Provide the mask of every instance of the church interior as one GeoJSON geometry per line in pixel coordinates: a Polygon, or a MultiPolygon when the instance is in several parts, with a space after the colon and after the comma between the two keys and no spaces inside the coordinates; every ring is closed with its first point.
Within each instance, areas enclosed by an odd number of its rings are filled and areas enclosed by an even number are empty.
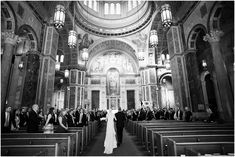
{"type": "Polygon", "coordinates": [[[26,155],[35,156],[103,156],[103,145],[106,122],[102,120],[110,109],[113,113],[124,112],[126,119],[123,134],[123,144],[114,150],[114,156],[164,156],[187,155],[192,156],[209,154],[216,155],[234,155],[234,71],[235,67],[234,58],[234,1],[183,1],[109,0],[81,0],[77,1],[1,1],[1,127],[1,156],[22,156],[26,155]],[[67,126],[63,133],[56,132],[57,125],[62,127],[67,126]],[[32,110],[36,112],[36,121],[30,118],[32,110]],[[35,131],[28,127],[37,123],[35,131]],[[87,118],[83,124],[83,114],[87,118]],[[66,119],[66,126],[63,120],[68,115],[66,119]],[[47,134],[45,130],[53,131],[47,134]],[[167,136],[178,136],[173,138],[167,136]],[[129,145],[131,149],[127,150],[129,145]]]}

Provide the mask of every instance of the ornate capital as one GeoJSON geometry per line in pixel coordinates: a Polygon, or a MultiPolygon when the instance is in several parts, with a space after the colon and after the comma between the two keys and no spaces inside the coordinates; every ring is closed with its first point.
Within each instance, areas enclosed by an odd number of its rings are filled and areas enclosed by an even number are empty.
{"type": "Polygon", "coordinates": [[[210,43],[215,42],[219,42],[221,37],[221,35],[222,37],[224,33],[220,30],[213,30],[211,31],[210,32],[210,33],[205,35],[203,39],[204,41],[208,41],[210,43]]]}
{"type": "Polygon", "coordinates": [[[14,32],[7,31],[5,32],[1,32],[1,34],[4,39],[4,43],[8,43],[14,45],[16,45],[18,41],[18,36],[17,34],[16,36],[14,32]]]}

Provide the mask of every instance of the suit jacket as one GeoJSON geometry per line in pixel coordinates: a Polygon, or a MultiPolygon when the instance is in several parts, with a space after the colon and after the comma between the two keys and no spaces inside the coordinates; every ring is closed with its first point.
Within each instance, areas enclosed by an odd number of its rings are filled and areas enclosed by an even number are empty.
{"type": "Polygon", "coordinates": [[[39,130],[40,119],[38,115],[35,111],[34,112],[33,110],[29,112],[28,127],[28,132],[38,132],[39,130]]]}
{"type": "Polygon", "coordinates": [[[119,113],[118,111],[115,115],[117,120],[116,122],[116,126],[119,127],[123,128],[124,126],[124,125],[126,118],[124,113],[119,111],[119,113]]]}
{"type": "Polygon", "coordinates": [[[11,112],[10,114],[9,117],[10,115],[9,120],[9,126],[8,127],[4,127],[5,122],[6,120],[6,116],[4,111],[1,116],[1,125],[2,129],[5,128],[5,129],[1,131],[5,132],[6,131],[10,131],[11,127],[11,124],[14,124],[14,118],[11,112]]]}

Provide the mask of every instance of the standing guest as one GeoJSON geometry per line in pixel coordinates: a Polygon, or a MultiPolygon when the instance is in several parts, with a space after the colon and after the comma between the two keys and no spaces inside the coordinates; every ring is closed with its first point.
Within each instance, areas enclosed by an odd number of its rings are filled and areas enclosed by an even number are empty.
{"type": "Polygon", "coordinates": [[[64,109],[62,109],[60,113],[58,118],[59,124],[57,129],[56,132],[60,133],[64,133],[68,132],[68,125],[66,115],[67,111],[64,109]]]}
{"type": "Polygon", "coordinates": [[[11,130],[11,126],[13,123],[13,119],[11,114],[11,110],[12,110],[11,106],[7,106],[9,107],[6,107],[5,111],[2,115],[1,118],[2,124],[1,122],[2,126],[1,124],[2,132],[7,133],[5,132],[10,132],[11,130]]]}
{"type": "Polygon", "coordinates": [[[155,119],[158,120],[160,119],[160,113],[161,115],[160,111],[160,108],[158,108],[157,110],[156,108],[155,115],[155,119]]]}
{"type": "Polygon", "coordinates": [[[27,108],[26,107],[22,107],[20,115],[20,124],[19,124],[21,129],[24,128],[26,128],[28,119],[27,110],[27,108]]]}
{"type": "Polygon", "coordinates": [[[184,120],[188,122],[191,121],[192,121],[192,113],[189,109],[189,107],[185,107],[184,118],[184,120]]]}
{"type": "Polygon", "coordinates": [[[174,116],[175,112],[172,107],[171,109],[170,107],[169,112],[169,118],[170,120],[174,120],[174,116]]]}
{"type": "Polygon", "coordinates": [[[75,116],[75,125],[78,126],[79,118],[80,113],[79,115],[80,110],[79,112],[79,107],[77,107],[77,108],[74,114],[75,114],[74,118],[75,116]]]}
{"type": "Polygon", "coordinates": [[[55,111],[54,107],[50,107],[52,108],[49,108],[49,111],[47,115],[46,122],[44,128],[44,133],[54,133],[54,126],[56,117],[55,116],[55,111]]]}
{"type": "Polygon", "coordinates": [[[68,126],[69,127],[74,127],[75,125],[74,117],[73,116],[73,109],[70,109],[66,115],[68,126]]]}
{"type": "Polygon", "coordinates": [[[78,122],[78,127],[82,127],[87,125],[87,118],[84,112],[84,109],[80,109],[79,117],[78,122]]]}
{"type": "Polygon", "coordinates": [[[120,106],[118,109],[118,112],[115,114],[116,120],[117,136],[117,140],[118,138],[117,142],[117,146],[121,146],[119,145],[122,144],[123,131],[124,125],[124,124],[126,120],[125,114],[122,112],[120,106]]]}
{"type": "Polygon", "coordinates": [[[169,118],[169,113],[167,108],[164,108],[164,120],[168,120],[169,118]]]}
{"type": "Polygon", "coordinates": [[[143,108],[141,108],[140,113],[138,119],[138,121],[142,121],[146,119],[146,113],[143,108]]]}
{"type": "Polygon", "coordinates": [[[40,107],[36,104],[35,103],[32,107],[32,109],[29,113],[28,128],[27,127],[28,132],[33,133],[39,132],[39,130],[40,118],[38,114],[39,108],[40,107]]]}
{"type": "Polygon", "coordinates": [[[15,130],[19,130],[20,126],[19,123],[20,125],[20,109],[16,109],[14,115],[14,125],[15,129],[14,127],[15,130]]]}
{"type": "Polygon", "coordinates": [[[183,116],[183,112],[181,111],[179,107],[177,107],[175,111],[174,118],[176,120],[182,120],[183,116]]]}
{"type": "Polygon", "coordinates": [[[138,114],[135,109],[133,109],[132,118],[133,121],[137,121],[138,115],[138,114]]]}
{"type": "Polygon", "coordinates": [[[147,107],[146,116],[146,120],[149,121],[153,119],[153,114],[149,107],[147,107]]]}

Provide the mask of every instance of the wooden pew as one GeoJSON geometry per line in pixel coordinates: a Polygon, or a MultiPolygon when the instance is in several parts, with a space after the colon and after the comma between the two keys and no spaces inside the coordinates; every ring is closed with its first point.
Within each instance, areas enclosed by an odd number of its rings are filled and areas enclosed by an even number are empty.
{"type": "Polygon", "coordinates": [[[84,144],[85,136],[84,137],[85,131],[85,127],[69,127],[69,128],[68,132],[71,133],[77,133],[75,132],[79,133],[78,142],[76,145],[77,149],[77,153],[80,154],[83,152],[84,148],[84,144]]]}
{"type": "Polygon", "coordinates": [[[157,131],[171,131],[175,130],[175,131],[179,130],[177,131],[184,130],[215,130],[213,129],[218,130],[233,130],[233,128],[231,127],[225,127],[209,126],[197,125],[193,125],[183,126],[180,125],[176,126],[172,126],[171,128],[167,127],[165,128],[161,126],[160,128],[154,128],[146,130],[149,132],[145,132],[144,138],[141,140],[145,140],[146,141],[141,143],[145,144],[146,149],[149,150],[149,145],[152,141],[151,138],[152,140],[151,134],[152,136],[152,132],[157,131]]]}
{"type": "Polygon", "coordinates": [[[163,154],[164,145],[166,144],[165,139],[166,138],[169,136],[184,135],[204,135],[227,134],[232,134],[235,132],[232,130],[185,130],[177,131],[171,130],[173,131],[156,131],[152,132],[151,149],[151,153],[154,155],[156,155],[155,150],[157,147],[157,155],[158,155],[162,156],[163,154]]]}
{"type": "Polygon", "coordinates": [[[168,149],[168,147],[170,144],[172,140],[177,143],[194,142],[233,142],[234,140],[234,136],[232,135],[185,135],[181,136],[167,136],[166,139],[166,144],[164,144],[164,149],[163,153],[164,157],[166,154],[166,156],[170,154],[170,149],[168,149]]]}
{"type": "Polygon", "coordinates": [[[203,155],[206,154],[211,154],[218,153],[221,155],[226,155],[229,153],[233,153],[234,151],[234,142],[187,142],[177,143],[174,141],[170,139],[169,142],[168,150],[169,154],[167,155],[172,156],[178,156],[184,154],[185,156],[185,150],[186,148],[190,148],[198,152],[203,155]]]}
{"type": "Polygon", "coordinates": [[[56,143],[52,145],[2,145],[1,148],[1,155],[4,156],[29,156],[38,155],[55,156],[63,156],[62,148],[59,147],[61,147],[59,143],[56,143]]]}
{"type": "Polygon", "coordinates": [[[78,140],[80,140],[79,136],[79,132],[75,132],[73,133],[54,133],[50,134],[36,133],[5,133],[1,134],[1,137],[4,138],[61,138],[70,136],[71,142],[70,147],[71,145],[71,150],[73,150],[73,151],[69,153],[72,155],[78,155],[78,147],[76,147],[78,142],[81,142],[78,140]]]}
{"type": "Polygon", "coordinates": [[[71,144],[71,138],[69,135],[66,139],[66,137],[62,138],[2,138],[1,141],[2,145],[49,145],[57,143],[60,143],[63,151],[64,153],[62,154],[69,156],[74,154],[70,153],[71,152],[72,152],[70,144],[71,144]]]}

